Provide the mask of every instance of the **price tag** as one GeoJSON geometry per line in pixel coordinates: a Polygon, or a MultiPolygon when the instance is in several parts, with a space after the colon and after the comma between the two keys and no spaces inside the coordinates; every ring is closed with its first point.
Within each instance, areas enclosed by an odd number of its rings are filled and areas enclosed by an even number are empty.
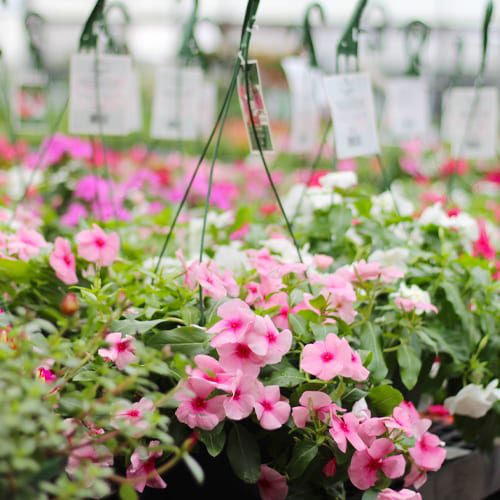
{"type": "Polygon", "coordinates": [[[309,152],[317,147],[321,119],[320,108],[317,98],[316,90],[317,86],[313,74],[313,70],[302,57],[288,57],[282,63],[287,79],[290,91],[291,113],[291,120],[289,144],[290,151],[297,153],[304,153],[309,152]]]}
{"type": "Polygon", "coordinates": [[[199,138],[201,133],[200,118],[203,107],[203,74],[200,67],[165,67],[158,68],[156,76],[156,84],[153,102],[153,110],[151,132],[152,138],[170,140],[195,140],[199,138]]]}
{"type": "Polygon", "coordinates": [[[70,94],[69,127],[70,132],[74,134],[105,135],[128,135],[130,128],[130,76],[132,69],[130,57],[125,55],[95,54],[96,53],[82,54],[72,55],[70,67],[70,94]]]}
{"type": "Polygon", "coordinates": [[[430,93],[428,83],[424,78],[418,77],[402,77],[389,80],[386,91],[385,116],[389,132],[398,139],[408,139],[423,138],[429,133],[431,122],[431,114],[430,93]]]}
{"type": "Polygon", "coordinates": [[[249,141],[252,152],[258,152],[259,150],[255,134],[263,152],[272,152],[274,148],[272,140],[269,118],[265,104],[259,70],[257,61],[248,61],[247,69],[248,75],[248,94],[247,93],[246,79],[243,71],[239,72],[237,85],[240,104],[249,141]],[[250,108],[252,112],[253,124],[255,128],[256,134],[254,132],[250,115],[250,108]],[[250,99],[250,107],[248,101],[248,95],[250,99]]]}
{"type": "Polygon", "coordinates": [[[453,156],[458,158],[477,159],[488,159],[496,156],[496,144],[498,133],[498,89],[493,87],[472,88],[474,87],[457,87],[449,90],[444,101],[444,105],[442,125],[442,135],[444,139],[450,142],[453,156]]]}
{"type": "Polygon", "coordinates": [[[48,76],[44,73],[33,71],[26,71],[17,75],[14,79],[11,98],[13,123],[16,129],[23,132],[40,133],[46,132],[48,128],[48,76]]]}
{"type": "Polygon", "coordinates": [[[342,159],[377,154],[379,150],[379,145],[376,124],[372,88],[368,73],[350,73],[330,76],[324,78],[326,90],[332,114],[337,158],[342,159]]]}
{"type": "Polygon", "coordinates": [[[130,102],[129,106],[130,110],[129,117],[129,132],[132,133],[142,130],[142,106],[140,84],[138,74],[135,69],[131,68],[129,79],[129,90],[130,102]]]}
{"type": "Polygon", "coordinates": [[[207,140],[215,125],[217,109],[217,85],[213,82],[207,81],[203,84],[202,93],[203,95],[202,100],[203,104],[201,110],[201,137],[207,140]]]}

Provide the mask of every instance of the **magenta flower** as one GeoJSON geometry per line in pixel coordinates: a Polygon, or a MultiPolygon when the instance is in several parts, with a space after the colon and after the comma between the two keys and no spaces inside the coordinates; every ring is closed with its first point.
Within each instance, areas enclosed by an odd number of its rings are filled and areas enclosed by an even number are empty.
{"type": "Polygon", "coordinates": [[[288,420],[291,409],[287,400],[282,400],[280,394],[279,386],[275,385],[266,387],[259,383],[257,389],[254,407],[256,415],[262,427],[267,430],[274,430],[279,428],[288,420]]]}
{"type": "Polygon", "coordinates": [[[356,450],[363,450],[367,447],[358,433],[359,422],[353,413],[347,413],[341,417],[335,416],[334,415],[330,422],[330,434],[341,452],[345,453],[347,448],[347,442],[349,441],[356,450]]]}
{"type": "Polygon", "coordinates": [[[51,369],[45,366],[39,366],[37,370],[37,376],[46,383],[50,384],[56,381],[57,377],[51,369]]]}
{"type": "Polygon", "coordinates": [[[238,342],[252,325],[255,319],[255,315],[246,303],[238,299],[232,299],[219,306],[217,313],[221,320],[213,325],[207,332],[215,334],[211,342],[212,347],[217,347],[223,344],[238,342]]]}
{"type": "Polygon", "coordinates": [[[292,410],[292,418],[296,426],[303,429],[310,420],[314,417],[318,418],[321,422],[325,422],[329,420],[336,411],[345,411],[333,403],[330,397],[326,393],[319,391],[305,391],[300,397],[299,402],[301,406],[295,407],[292,410]]]}
{"type": "Polygon", "coordinates": [[[61,223],[65,225],[70,227],[74,227],[78,225],[81,219],[85,219],[88,215],[87,210],[85,206],[78,202],[74,202],[69,205],[67,210],[65,214],[60,219],[61,223]]]}
{"type": "Polygon", "coordinates": [[[213,391],[213,385],[203,379],[191,378],[180,384],[179,389],[176,393],[175,399],[181,403],[175,413],[178,420],[192,428],[198,427],[205,430],[211,430],[217,426],[224,418],[224,413],[223,402],[226,397],[221,395],[210,398],[209,397],[213,391]]]}
{"type": "Polygon", "coordinates": [[[327,335],[324,341],[317,341],[304,347],[300,364],[300,368],[306,372],[316,376],[322,380],[330,380],[343,372],[351,358],[350,348],[340,339],[333,333],[327,335]]]}
{"type": "Polygon", "coordinates": [[[124,336],[119,332],[116,332],[106,335],[105,340],[109,345],[109,348],[100,348],[97,353],[108,361],[113,361],[118,369],[122,370],[129,364],[136,360],[135,352],[134,339],[133,337],[128,335],[124,336]]]}
{"type": "Polygon", "coordinates": [[[120,247],[120,242],[118,234],[114,232],[107,234],[98,226],[94,223],[93,229],[81,231],[76,235],[76,239],[78,246],[78,254],[84,259],[90,262],[93,262],[103,267],[110,266],[116,259],[118,255],[120,247]]]}
{"type": "Polygon", "coordinates": [[[387,488],[378,493],[377,500],[422,500],[422,496],[418,493],[414,491],[406,489],[404,489],[397,491],[387,488]]]}
{"type": "Polygon", "coordinates": [[[137,430],[137,435],[139,436],[145,432],[148,428],[149,424],[146,419],[154,410],[154,405],[153,401],[147,398],[141,398],[139,402],[133,404],[117,412],[113,421],[112,422],[112,426],[119,429],[124,424],[133,427],[137,430]]]}
{"type": "Polygon", "coordinates": [[[354,451],[348,471],[349,477],[354,486],[361,490],[369,489],[377,483],[380,470],[389,478],[393,479],[403,475],[405,468],[405,459],[401,454],[387,456],[395,450],[394,444],[388,439],[382,438],[374,441],[370,447],[363,450],[354,451]]]}
{"type": "Polygon", "coordinates": [[[409,453],[418,467],[425,471],[435,471],[439,470],[445,459],[446,455],[445,449],[443,447],[444,443],[440,441],[439,437],[431,433],[425,432],[417,441],[414,447],[409,449],[409,453]]]}
{"type": "Polygon", "coordinates": [[[167,485],[156,470],[156,459],[160,458],[164,453],[161,451],[154,451],[154,448],[159,445],[159,441],[151,441],[149,444],[149,449],[152,449],[145,459],[141,458],[145,454],[141,453],[141,449],[136,449],[131,456],[131,463],[127,469],[126,474],[127,478],[132,481],[136,490],[141,493],[144,491],[145,486],[158,489],[163,489],[167,487],[167,485]]]}
{"type": "Polygon", "coordinates": [[[234,376],[232,386],[229,391],[230,395],[224,399],[223,406],[227,418],[234,420],[240,420],[246,418],[252,413],[255,403],[256,383],[256,379],[246,376],[240,371],[234,376]]]}
{"type": "Polygon", "coordinates": [[[74,254],[72,253],[70,244],[68,240],[60,237],[57,237],[55,241],[53,253],[52,251],[49,261],[51,266],[54,270],[58,279],[59,279],[64,283],[68,285],[76,284],[78,280],[76,273],[76,260],[74,254]]]}
{"type": "Polygon", "coordinates": [[[285,500],[288,495],[288,486],[285,477],[280,474],[275,470],[265,465],[261,465],[261,474],[257,484],[261,500],[285,500]]]}

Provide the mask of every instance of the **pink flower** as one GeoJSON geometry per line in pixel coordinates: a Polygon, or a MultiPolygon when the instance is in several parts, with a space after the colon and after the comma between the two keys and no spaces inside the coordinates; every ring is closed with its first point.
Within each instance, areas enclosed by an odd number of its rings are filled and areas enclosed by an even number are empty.
{"type": "Polygon", "coordinates": [[[418,493],[414,491],[406,489],[404,489],[397,491],[387,488],[382,490],[377,497],[377,500],[422,500],[422,496],[418,493]]]}
{"type": "Polygon", "coordinates": [[[296,426],[303,429],[310,420],[314,417],[318,418],[321,422],[325,422],[337,411],[342,411],[343,409],[334,404],[331,399],[326,393],[319,391],[305,391],[300,397],[299,402],[301,406],[295,407],[292,410],[292,418],[296,426]]]}
{"type": "Polygon", "coordinates": [[[175,413],[178,420],[192,428],[198,427],[205,430],[211,430],[217,426],[224,418],[224,412],[223,403],[225,396],[216,396],[209,399],[209,397],[213,391],[213,385],[203,379],[191,378],[181,383],[179,389],[176,393],[175,399],[181,403],[175,413]]]}
{"type": "Polygon", "coordinates": [[[105,338],[105,340],[110,346],[110,348],[102,348],[97,351],[99,355],[109,361],[113,361],[118,369],[122,370],[129,364],[135,361],[136,357],[134,353],[135,352],[134,339],[132,336],[127,335],[122,337],[122,334],[118,332],[108,334],[105,338]]]}
{"type": "Polygon", "coordinates": [[[385,419],[385,424],[388,429],[401,429],[409,437],[416,437],[417,439],[431,427],[431,421],[428,419],[421,419],[419,414],[415,408],[412,402],[403,401],[398,406],[394,408],[392,418],[385,419]]]}
{"type": "Polygon", "coordinates": [[[410,299],[405,298],[401,297],[397,297],[395,300],[395,304],[401,309],[407,312],[411,312],[411,311],[415,310],[417,314],[422,314],[423,312],[438,313],[438,308],[431,303],[423,302],[416,302],[410,299]]]}
{"type": "Polygon", "coordinates": [[[348,472],[349,477],[354,486],[361,490],[365,490],[375,485],[378,480],[378,472],[381,471],[388,477],[392,479],[402,476],[405,469],[405,458],[401,455],[397,455],[387,456],[395,450],[395,445],[388,439],[382,438],[374,441],[372,445],[368,448],[360,451],[355,451],[352,457],[348,472]]]}
{"type": "Polygon", "coordinates": [[[480,256],[486,259],[494,260],[496,256],[496,252],[495,249],[491,243],[486,229],[486,225],[484,219],[478,219],[479,236],[477,240],[474,242],[473,253],[474,256],[480,256]]]}
{"type": "Polygon", "coordinates": [[[196,364],[196,368],[187,367],[186,371],[190,376],[190,378],[200,378],[212,384],[214,388],[216,388],[227,391],[232,387],[232,382],[235,377],[231,374],[227,373],[217,360],[209,356],[200,354],[195,356],[194,360],[196,364]]]}
{"type": "Polygon", "coordinates": [[[118,234],[113,232],[108,235],[98,226],[94,224],[92,229],[79,232],[76,236],[76,240],[78,244],[78,254],[87,261],[95,263],[103,267],[110,266],[116,260],[120,247],[120,242],[118,234]]]}
{"type": "Polygon", "coordinates": [[[319,254],[317,254],[313,256],[313,262],[316,267],[321,270],[327,269],[334,262],[333,258],[327,255],[319,254]]]}
{"type": "Polygon", "coordinates": [[[291,409],[287,400],[281,400],[279,386],[276,385],[264,387],[261,383],[257,387],[254,407],[256,415],[262,427],[267,430],[272,430],[280,428],[288,420],[291,409]]]}
{"type": "Polygon", "coordinates": [[[261,465],[261,474],[257,484],[259,491],[261,500],[285,500],[288,495],[288,486],[285,477],[280,474],[275,470],[265,465],[261,465]]]}
{"type": "Polygon", "coordinates": [[[412,486],[416,489],[420,488],[426,483],[427,479],[427,472],[419,469],[414,463],[412,463],[410,471],[405,477],[404,484],[405,487],[412,486]]]}
{"type": "Polygon", "coordinates": [[[325,464],[322,470],[323,474],[328,478],[335,476],[337,469],[337,463],[335,458],[332,458],[325,464]]]}
{"type": "Polygon", "coordinates": [[[69,205],[67,210],[65,214],[60,219],[61,223],[67,226],[74,227],[78,225],[81,219],[86,218],[88,214],[85,206],[78,202],[74,202],[69,205]]]}
{"type": "Polygon", "coordinates": [[[57,276],[62,282],[68,285],[76,284],[78,280],[76,273],[76,260],[71,250],[70,244],[68,240],[60,237],[57,237],[55,241],[53,253],[52,251],[49,261],[57,276]]]}
{"type": "Polygon", "coordinates": [[[68,474],[69,475],[74,477],[80,468],[87,463],[91,463],[103,468],[110,468],[113,464],[113,456],[106,446],[95,446],[89,443],[90,444],[80,444],[71,451],[68,457],[68,461],[65,469],[68,474]]]}
{"type": "Polygon", "coordinates": [[[443,447],[444,443],[440,441],[439,437],[433,434],[426,432],[417,441],[414,447],[409,449],[409,453],[418,467],[425,471],[435,471],[439,470],[445,460],[446,454],[445,450],[443,447]]]}
{"type": "Polygon", "coordinates": [[[27,261],[36,256],[40,253],[40,249],[46,246],[47,243],[42,235],[35,230],[27,229],[23,227],[15,234],[8,238],[7,245],[7,249],[9,254],[18,256],[22,261],[27,261]]]}
{"type": "Polygon", "coordinates": [[[154,405],[153,401],[147,398],[141,398],[140,401],[131,405],[127,408],[121,410],[116,413],[115,418],[112,422],[112,426],[119,429],[123,423],[136,429],[139,436],[149,428],[149,424],[145,418],[154,411],[154,405]]]}
{"type": "Polygon", "coordinates": [[[254,324],[254,328],[247,333],[246,337],[249,346],[253,352],[263,357],[264,364],[274,364],[279,362],[282,358],[290,349],[292,342],[292,335],[290,331],[286,329],[281,332],[278,331],[273,322],[268,315],[264,318],[257,316],[254,324]]]}
{"type": "Polygon", "coordinates": [[[148,486],[152,488],[163,489],[168,487],[156,470],[156,459],[161,457],[164,453],[161,451],[154,451],[154,448],[159,445],[159,441],[151,441],[149,444],[149,449],[151,449],[145,459],[140,458],[145,454],[141,453],[141,449],[136,449],[131,457],[131,463],[127,469],[126,474],[127,478],[133,482],[135,488],[138,492],[142,493],[145,487],[148,486]]]}
{"type": "Polygon", "coordinates": [[[241,420],[249,416],[253,410],[255,401],[256,383],[256,379],[246,376],[245,377],[240,370],[233,379],[233,383],[231,389],[229,390],[230,396],[224,399],[223,405],[226,417],[232,420],[241,420]]]}
{"type": "Polygon", "coordinates": [[[240,342],[223,344],[218,347],[217,351],[220,357],[220,364],[226,371],[234,373],[239,370],[251,377],[257,377],[260,371],[260,368],[265,365],[263,357],[256,355],[247,342],[243,340],[240,342]]]}
{"type": "Polygon", "coordinates": [[[304,347],[300,364],[301,369],[323,380],[330,380],[342,372],[350,361],[351,357],[350,350],[347,345],[333,333],[327,335],[324,341],[317,341],[304,347]]]}
{"type": "Polygon", "coordinates": [[[367,379],[369,375],[369,370],[363,366],[359,353],[351,349],[346,340],[342,339],[349,347],[351,359],[346,365],[344,369],[341,374],[342,376],[350,378],[356,381],[363,381],[367,379]]]}
{"type": "Polygon", "coordinates": [[[366,448],[365,444],[358,433],[358,428],[359,426],[358,421],[355,415],[351,413],[347,413],[341,417],[334,416],[330,422],[330,434],[336,443],[341,452],[345,453],[347,448],[347,441],[349,441],[356,450],[362,450],[366,448]]]}
{"type": "Polygon", "coordinates": [[[216,347],[229,342],[238,342],[253,324],[255,315],[246,303],[238,299],[232,299],[219,306],[217,313],[221,320],[212,326],[208,331],[208,333],[216,334],[211,341],[211,346],[216,347]]]}
{"type": "Polygon", "coordinates": [[[51,369],[47,367],[41,366],[37,369],[37,374],[38,378],[43,379],[45,383],[49,384],[55,382],[57,379],[57,377],[51,369]]]}
{"type": "Polygon", "coordinates": [[[285,329],[289,327],[288,318],[289,313],[289,309],[288,296],[286,292],[279,292],[271,295],[266,304],[265,308],[272,308],[278,306],[278,312],[272,314],[273,321],[278,328],[285,329]]]}

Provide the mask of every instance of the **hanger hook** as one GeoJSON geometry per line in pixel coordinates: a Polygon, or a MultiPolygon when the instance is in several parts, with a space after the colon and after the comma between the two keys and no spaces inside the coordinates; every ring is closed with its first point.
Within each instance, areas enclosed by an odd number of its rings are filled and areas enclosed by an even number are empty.
{"type": "Polygon", "coordinates": [[[308,6],[305,12],[303,24],[303,38],[302,43],[303,47],[307,50],[309,57],[310,66],[314,67],[318,67],[318,62],[316,52],[312,35],[312,31],[311,18],[314,11],[318,12],[320,17],[320,21],[322,25],[326,25],[326,16],[323,8],[321,4],[315,2],[308,6]]]}

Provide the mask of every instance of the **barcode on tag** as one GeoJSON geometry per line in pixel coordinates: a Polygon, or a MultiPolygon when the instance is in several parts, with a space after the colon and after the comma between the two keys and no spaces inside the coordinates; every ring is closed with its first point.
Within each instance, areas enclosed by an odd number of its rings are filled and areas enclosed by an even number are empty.
{"type": "Polygon", "coordinates": [[[347,139],[349,146],[354,147],[360,146],[362,144],[362,140],[360,136],[349,136],[347,139]]]}

